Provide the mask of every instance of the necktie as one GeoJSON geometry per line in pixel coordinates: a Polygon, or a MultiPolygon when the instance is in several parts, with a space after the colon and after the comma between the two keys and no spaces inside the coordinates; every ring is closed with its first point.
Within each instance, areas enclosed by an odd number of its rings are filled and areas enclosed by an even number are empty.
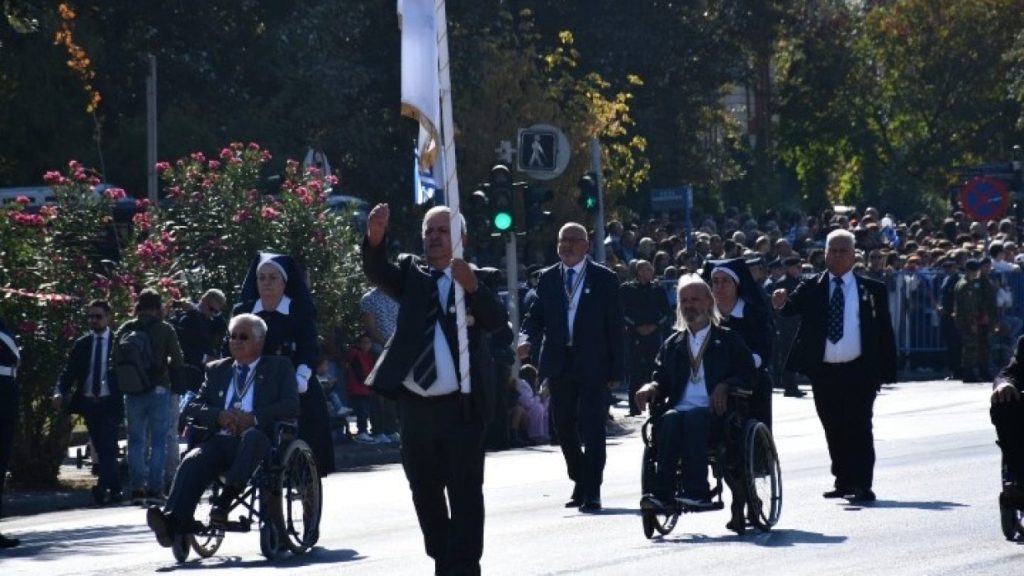
{"type": "Polygon", "coordinates": [[[425,315],[424,326],[419,355],[413,365],[413,379],[424,390],[430,387],[436,379],[436,369],[434,355],[434,332],[439,313],[439,293],[437,282],[444,273],[439,270],[430,270],[431,277],[429,302],[425,315]]]}
{"type": "Polygon", "coordinates": [[[574,281],[576,273],[575,269],[571,268],[567,268],[565,276],[565,288],[567,295],[572,294],[574,286],[574,281]]]}
{"type": "Polygon", "coordinates": [[[833,281],[835,285],[829,304],[828,317],[828,330],[827,334],[828,340],[834,344],[838,342],[843,336],[843,326],[845,301],[843,291],[843,284],[841,278],[834,278],[833,281]]]}
{"type": "Polygon", "coordinates": [[[235,384],[235,397],[233,403],[238,406],[241,406],[246,392],[246,387],[247,379],[250,368],[248,365],[239,365],[237,369],[237,380],[235,384]]]}
{"type": "Polygon", "coordinates": [[[92,396],[99,399],[101,395],[102,373],[102,363],[103,345],[104,339],[102,335],[96,334],[94,337],[94,348],[92,364],[92,379],[91,388],[92,396]]]}

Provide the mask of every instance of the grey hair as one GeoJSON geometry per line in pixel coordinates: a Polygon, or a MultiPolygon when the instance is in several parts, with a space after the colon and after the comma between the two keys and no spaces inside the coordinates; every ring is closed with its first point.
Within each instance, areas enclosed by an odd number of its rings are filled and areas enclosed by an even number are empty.
{"type": "Polygon", "coordinates": [[[673,327],[679,331],[684,331],[688,329],[688,325],[683,315],[682,310],[681,298],[679,296],[683,289],[695,285],[701,286],[707,297],[711,302],[710,323],[715,326],[719,326],[722,320],[722,316],[714,302],[714,297],[711,288],[703,279],[700,275],[693,273],[680,275],[677,285],[677,294],[676,321],[673,327]]]}
{"type": "Polygon", "coordinates": [[[565,230],[572,229],[577,230],[583,234],[584,239],[589,240],[589,235],[586,228],[581,224],[574,222],[568,222],[559,229],[558,237],[560,238],[565,230]]]}
{"type": "Polygon", "coordinates": [[[255,314],[248,313],[244,313],[235,316],[230,319],[228,328],[230,333],[239,325],[244,325],[249,326],[252,330],[253,336],[257,341],[264,341],[267,331],[267,326],[264,320],[255,314]]]}
{"type": "Polygon", "coordinates": [[[835,229],[826,236],[825,247],[826,245],[826,252],[828,247],[835,239],[843,239],[847,240],[852,248],[855,244],[855,238],[854,234],[844,229],[835,229]]]}
{"type": "MultiPolygon", "coordinates": [[[[421,226],[421,236],[426,230],[428,220],[437,214],[443,213],[448,215],[450,220],[451,211],[449,207],[444,205],[438,205],[440,206],[435,206],[429,209],[424,215],[421,226]]],[[[462,234],[465,235],[467,230],[465,217],[460,211],[459,216],[462,234]]]]}

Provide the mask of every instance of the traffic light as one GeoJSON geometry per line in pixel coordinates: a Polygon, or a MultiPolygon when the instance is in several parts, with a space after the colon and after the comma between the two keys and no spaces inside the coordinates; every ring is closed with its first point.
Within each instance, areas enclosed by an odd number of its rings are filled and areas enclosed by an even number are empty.
{"type": "Polygon", "coordinates": [[[490,216],[490,224],[493,231],[504,232],[511,230],[514,225],[514,202],[512,178],[508,167],[503,164],[497,164],[491,168],[488,192],[488,204],[490,216]]]}
{"type": "Polygon", "coordinates": [[[578,182],[579,193],[577,201],[581,208],[589,212],[596,211],[598,207],[598,194],[597,175],[593,172],[587,172],[578,182]]]}
{"type": "Polygon", "coordinates": [[[535,229],[552,220],[552,215],[550,211],[544,209],[543,204],[552,200],[554,196],[552,189],[542,188],[533,188],[531,187],[526,189],[525,204],[525,224],[526,232],[535,229]]]}

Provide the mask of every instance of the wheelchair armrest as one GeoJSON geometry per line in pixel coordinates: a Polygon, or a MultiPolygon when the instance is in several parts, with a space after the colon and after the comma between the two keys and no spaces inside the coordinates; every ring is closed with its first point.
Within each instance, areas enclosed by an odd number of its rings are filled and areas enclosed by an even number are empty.
{"type": "Polygon", "coordinates": [[[284,420],[275,422],[272,431],[272,442],[276,445],[282,445],[284,439],[291,439],[297,437],[298,433],[298,424],[297,420],[284,420]]]}

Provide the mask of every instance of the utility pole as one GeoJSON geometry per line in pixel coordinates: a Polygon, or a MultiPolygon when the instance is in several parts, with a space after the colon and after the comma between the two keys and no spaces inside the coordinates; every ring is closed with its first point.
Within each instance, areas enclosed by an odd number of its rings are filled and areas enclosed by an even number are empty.
{"type": "Polygon", "coordinates": [[[146,85],[147,109],[147,198],[154,204],[158,201],[156,162],[157,164],[157,65],[155,56],[151,53],[148,57],[149,65],[149,72],[146,85]]]}

